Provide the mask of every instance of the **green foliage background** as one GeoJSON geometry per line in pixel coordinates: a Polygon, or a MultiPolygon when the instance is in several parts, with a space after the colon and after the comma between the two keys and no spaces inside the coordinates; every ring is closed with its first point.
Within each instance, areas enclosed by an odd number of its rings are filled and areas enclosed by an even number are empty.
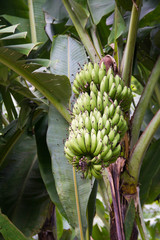
{"type": "MultiPolygon", "coordinates": [[[[132,1],[90,0],[37,0],[33,1],[33,10],[28,1],[22,0],[15,1],[7,0],[1,2],[0,15],[0,157],[0,225],[1,239],[30,239],[35,235],[39,233],[49,213],[51,202],[56,206],[56,213],[57,227],[54,231],[58,239],[76,239],[76,235],[80,238],[81,231],[79,227],[78,213],[81,219],[83,235],[87,237],[86,231],[92,233],[93,239],[110,239],[109,226],[109,210],[101,184],[97,187],[97,182],[82,179],[80,175],[74,171],[65,158],[63,152],[63,144],[68,134],[66,130],[71,119],[69,113],[74,101],[71,89],[74,77],[80,66],[89,61],[99,61],[102,56],[109,54],[114,56],[119,67],[123,67],[124,51],[128,35],[132,5],[132,1]],[[73,17],[67,9],[67,6],[71,6],[73,17]],[[77,202],[76,195],[78,199],[80,209],[77,213],[77,202]],[[31,16],[30,11],[34,11],[34,17],[31,16]],[[37,41],[32,40],[35,33],[37,41]],[[113,44],[117,50],[113,50],[113,44]],[[66,220],[68,225],[65,227],[66,220]]],[[[143,133],[160,108],[160,70],[156,72],[154,77],[155,64],[160,65],[158,58],[160,53],[160,4],[158,0],[151,1],[143,0],[138,26],[133,59],[133,68],[131,68],[131,84],[134,94],[134,101],[131,108],[131,114],[135,111],[137,103],[145,88],[152,81],[156,85],[152,85],[153,91],[147,92],[145,96],[149,96],[143,109],[144,118],[140,124],[140,132],[137,137],[143,133]]],[[[155,213],[148,213],[147,204],[159,208],[160,184],[160,129],[157,122],[157,126],[149,145],[148,149],[144,155],[139,177],[140,197],[141,205],[144,206],[144,219],[146,223],[149,239],[160,239],[160,225],[159,216],[155,213]]],[[[134,216],[132,207],[127,217],[133,220],[134,216]]]]}

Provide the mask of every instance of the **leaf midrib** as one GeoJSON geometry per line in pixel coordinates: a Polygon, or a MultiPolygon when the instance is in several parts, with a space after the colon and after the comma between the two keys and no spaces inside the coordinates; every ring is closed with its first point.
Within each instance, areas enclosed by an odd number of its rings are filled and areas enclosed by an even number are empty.
{"type": "Polygon", "coordinates": [[[22,198],[26,185],[27,182],[29,178],[30,174],[37,159],[37,152],[34,157],[28,172],[26,176],[22,185],[20,193],[18,198],[16,202],[16,205],[12,214],[12,220],[13,220],[16,214],[16,212],[20,204],[20,202],[22,198]]]}

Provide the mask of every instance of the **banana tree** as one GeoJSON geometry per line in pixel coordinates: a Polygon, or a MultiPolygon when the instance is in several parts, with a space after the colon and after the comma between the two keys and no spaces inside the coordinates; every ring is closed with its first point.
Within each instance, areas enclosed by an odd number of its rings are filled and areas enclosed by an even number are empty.
{"type": "Polygon", "coordinates": [[[14,2],[8,0],[2,3],[1,14],[0,42],[0,61],[1,65],[0,84],[1,101],[0,180],[0,206],[2,212],[0,216],[0,231],[2,239],[29,239],[39,233],[39,239],[112,239],[138,239],[138,231],[141,239],[149,239],[142,211],[144,204],[152,202],[159,198],[159,178],[160,164],[159,160],[160,92],[159,88],[160,68],[159,46],[158,37],[160,32],[159,23],[159,1],[126,1],[64,0],[28,1],[28,4],[21,0],[14,2]],[[103,224],[100,229],[95,222],[98,216],[103,224]],[[63,229],[64,218],[68,223],[68,230],[63,229]]]}

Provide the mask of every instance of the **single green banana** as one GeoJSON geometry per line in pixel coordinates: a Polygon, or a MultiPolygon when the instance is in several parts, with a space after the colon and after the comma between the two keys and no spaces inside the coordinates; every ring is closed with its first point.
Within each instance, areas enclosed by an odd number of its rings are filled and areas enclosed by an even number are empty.
{"type": "Polygon", "coordinates": [[[97,97],[98,91],[96,84],[92,81],[90,84],[90,91],[93,91],[97,97]]]}
{"type": "Polygon", "coordinates": [[[85,110],[89,111],[90,112],[91,111],[90,102],[90,97],[88,93],[86,91],[84,94],[83,103],[85,110]]]}
{"type": "Polygon", "coordinates": [[[122,115],[122,113],[120,105],[118,105],[115,110],[114,116],[117,112],[119,115],[122,115]]]}
{"type": "Polygon", "coordinates": [[[114,78],[113,74],[110,74],[109,79],[109,92],[114,82],[114,78]]]}
{"type": "Polygon", "coordinates": [[[79,91],[81,89],[81,85],[80,84],[77,80],[78,79],[74,79],[73,83],[73,87],[74,85],[79,91]]]}
{"type": "Polygon", "coordinates": [[[79,112],[84,112],[86,109],[84,107],[82,99],[83,101],[83,95],[77,99],[77,104],[78,106],[77,107],[79,108],[79,112]]]}
{"type": "Polygon", "coordinates": [[[107,135],[106,134],[103,138],[103,146],[105,146],[109,144],[109,140],[107,135]]]}
{"type": "Polygon", "coordinates": [[[118,128],[117,128],[116,124],[113,129],[117,134],[117,132],[118,128]]]}
{"type": "Polygon", "coordinates": [[[97,73],[95,69],[93,69],[92,72],[91,77],[92,75],[92,79],[95,84],[98,84],[99,82],[98,71],[97,73]]]}
{"type": "Polygon", "coordinates": [[[93,112],[92,110],[89,114],[91,120],[92,116],[94,116],[93,112]]]}
{"type": "Polygon", "coordinates": [[[92,130],[93,128],[96,132],[98,130],[98,126],[97,119],[93,116],[92,115],[91,120],[92,130]]]}
{"type": "Polygon", "coordinates": [[[97,156],[93,157],[90,161],[90,163],[96,164],[97,158],[97,156]]]}
{"type": "Polygon", "coordinates": [[[86,109],[86,111],[82,113],[82,116],[85,121],[85,119],[86,117],[90,117],[89,113],[86,109]]]}
{"type": "Polygon", "coordinates": [[[116,108],[117,108],[118,104],[118,102],[116,98],[113,103],[116,108]]]}
{"type": "Polygon", "coordinates": [[[97,142],[97,146],[93,154],[95,156],[97,156],[101,151],[103,144],[102,139],[101,139],[97,142]]]}
{"type": "Polygon", "coordinates": [[[102,165],[100,164],[93,164],[93,168],[97,171],[101,171],[102,169],[102,165]]]}
{"type": "Polygon", "coordinates": [[[97,144],[97,138],[96,134],[93,130],[92,128],[91,133],[91,150],[90,150],[92,154],[93,154],[96,148],[97,144]]]}
{"type": "Polygon", "coordinates": [[[113,151],[112,153],[112,157],[120,155],[121,147],[120,143],[113,151]]]}
{"type": "Polygon", "coordinates": [[[78,119],[73,119],[71,123],[71,129],[74,131],[78,128],[79,124],[80,123],[76,120],[78,119]]]}
{"type": "Polygon", "coordinates": [[[123,90],[122,86],[120,84],[117,86],[116,93],[115,97],[118,101],[119,102],[122,90],[123,90]]]}
{"type": "Polygon", "coordinates": [[[75,137],[72,137],[69,142],[70,144],[71,149],[72,147],[72,152],[73,150],[76,154],[74,155],[79,155],[83,154],[83,153],[80,147],[79,146],[77,141],[75,137]]]}
{"type": "Polygon", "coordinates": [[[100,117],[98,123],[98,130],[104,129],[103,128],[103,121],[102,117],[100,117]]]}
{"type": "Polygon", "coordinates": [[[101,139],[103,138],[102,134],[102,130],[98,130],[97,135],[97,144],[100,140],[101,139]]]}
{"type": "MultiPolygon", "coordinates": [[[[95,91],[94,93],[91,89],[90,93],[90,97],[91,101],[93,99],[96,103],[97,101],[97,95],[98,91],[95,95],[95,91]]],[[[93,108],[93,110],[94,110],[94,109],[93,108]]]]}
{"type": "Polygon", "coordinates": [[[99,164],[101,161],[101,154],[98,154],[98,156],[95,156],[95,160],[96,158],[95,163],[95,164],[99,164]]]}
{"type": "Polygon", "coordinates": [[[85,127],[85,122],[82,116],[79,118],[79,121],[78,128],[81,129],[85,127]]]}
{"type": "Polygon", "coordinates": [[[105,114],[103,114],[102,117],[103,126],[105,127],[106,122],[108,119],[107,115],[105,114]]]}
{"type": "Polygon", "coordinates": [[[101,69],[105,70],[106,73],[106,64],[105,66],[104,62],[102,62],[100,68],[101,69]]]}
{"type": "MultiPolygon", "coordinates": [[[[103,109],[104,111],[106,107],[109,107],[110,103],[109,98],[108,100],[108,96],[106,97],[107,96],[103,96],[103,109]]],[[[104,94],[105,94],[105,93],[104,92],[104,94]]]]}
{"type": "Polygon", "coordinates": [[[74,115],[78,115],[79,114],[81,110],[80,111],[79,106],[77,102],[74,104],[73,111],[73,113],[74,115]]]}
{"type": "Polygon", "coordinates": [[[111,118],[112,126],[113,126],[117,124],[119,122],[120,116],[117,112],[116,115],[115,113],[112,119],[111,118]]]}
{"type": "Polygon", "coordinates": [[[105,114],[107,118],[107,120],[110,116],[110,111],[108,106],[106,106],[104,110],[104,113],[102,114],[105,114]]]}
{"type": "Polygon", "coordinates": [[[89,70],[91,77],[92,75],[93,65],[90,61],[88,64],[88,70],[89,70]]]}
{"type": "Polygon", "coordinates": [[[113,75],[114,74],[113,71],[112,67],[110,67],[107,72],[107,77],[110,78],[111,73],[113,75]]]}
{"type": "Polygon", "coordinates": [[[117,108],[113,105],[115,104],[111,104],[109,108],[109,117],[112,118],[116,109],[117,108]]]}
{"type": "Polygon", "coordinates": [[[91,131],[92,127],[91,120],[89,116],[88,115],[85,119],[85,128],[89,130],[87,131],[91,131]]]}
{"type": "Polygon", "coordinates": [[[116,94],[117,88],[116,89],[116,85],[117,84],[113,83],[108,94],[111,99],[114,99],[116,94]]]}
{"type": "Polygon", "coordinates": [[[73,158],[75,156],[74,152],[72,152],[69,148],[65,146],[64,149],[65,153],[71,158],[73,158]]]}
{"type": "Polygon", "coordinates": [[[101,111],[99,112],[103,111],[103,100],[101,92],[98,92],[97,99],[97,107],[98,111],[101,111]]]}
{"type": "Polygon", "coordinates": [[[68,159],[71,164],[72,164],[73,158],[71,157],[66,153],[65,152],[65,157],[68,159]]]}
{"type": "Polygon", "coordinates": [[[92,90],[90,93],[90,107],[92,111],[97,107],[97,99],[96,95],[92,90]]]}
{"type": "Polygon", "coordinates": [[[98,179],[102,178],[102,176],[99,172],[92,168],[91,169],[91,174],[97,179],[98,179]]]}
{"type": "Polygon", "coordinates": [[[84,153],[86,153],[87,150],[86,149],[84,139],[84,134],[82,132],[78,132],[77,137],[77,142],[79,146],[83,152],[84,153]]]}
{"type": "Polygon", "coordinates": [[[72,88],[72,89],[74,93],[76,96],[77,98],[79,96],[80,92],[74,85],[72,88]]]}
{"type": "Polygon", "coordinates": [[[108,152],[103,158],[103,161],[106,162],[110,160],[112,156],[112,150],[110,148],[108,152]]]}
{"type": "Polygon", "coordinates": [[[100,91],[103,95],[104,92],[106,92],[106,83],[105,78],[107,78],[107,76],[104,76],[104,77],[101,82],[100,85],[100,91]]]}
{"type": "Polygon", "coordinates": [[[120,85],[121,80],[119,76],[120,75],[116,75],[114,79],[115,79],[116,88],[117,86],[118,88],[119,83],[120,85]]]}
{"type": "Polygon", "coordinates": [[[108,135],[111,129],[111,120],[107,120],[105,124],[106,135],[107,133],[108,135]]]}
{"type": "Polygon", "coordinates": [[[101,155],[101,159],[103,159],[108,153],[111,148],[111,146],[109,145],[105,145],[102,150],[101,155]]]}
{"type": "Polygon", "coordinates": [[[114,129],[111,129],[108,135],[110,142],[112,142],[116,134],[116,133],[114,129]]]}
{"type": "Polygon", "coordinates": [[[106,134],[106,131],[104,127],[103,127],[101,131],[102,135],[102,137],[103,139],[106,134]]]}
{"type": "Polygon", "coordinates": [[[87,81],[85,77],[85,71],[83,70],[81,70],[79,74],[80,79],[83,86],[85,86],[87,83],[87,81]]]}
{"type": "Polygon", "coordinates": [[[123,137],[128,129],[127,123],[124,123],[123,128],[121,126],[120,132],[119,130],[121,138],[123,137]]]}
{"type": "Polygon", "coordinates": [[[85,72],[85,76],[87,83],[89,83],[90,84],[92,80],[92,77],[89,71],[90,70],[86,70],[85,72]]]}
{"type": "Polygon", "coordinates": [[[101,114],[100,111],[96,110],[98,109],[96,107],[93,112],[94,115],[98,123],[100,116],[101,118],[101,114]]]}
{"type": "Polygon", "coordinates": [[[109,91],[109,77],[108,76],[104,76],[103,80],[105,81],[105,92],[108,93],[109,91]]]}
{"type": "Polygon", "coordinates": [[[76,73],[75,79],[74,82],[76,79],[78,86],[79,84],[80,89],[82,86],[82,84],[79,73],[76,73]]]}
{"type": "Polygon", "coordinates": [[[128,94],[128,90],[127,86],[125,86],[122,91],[120,96],[123,102],[125,99],[127,99],[128,94]]]}
{"type": "Polygon", "coordinates": [[[106,72],[102,67],[101,69],[100,67],[98,76],[99,78],[99,84],[101,84],[103,78],[106,74],[106,72]]]}
{"type": "Polygon", "coordinates": [[[120,117],[119,121],[117,125],[119,131],[122,130],[120,129],[124,127],[123,126],[125,123],[126,122],[123,116],[124,115],[120,115],[120,117]]]}
{"type": "Polygon", "coordinates": [[[92,112],[97,106],[97,102],[95,102],[92,98],[90,101],[90,108],[92,112]]]}
{"type": "Polygon", "coordinates": [[[99,67],[98,63],[94,63],[94,69],[97,74],[99,73],[99,67]]]}
{"type": "Polygon", "coordinates": [[[89,132],[86,132],[84,136],[85,138],[85,145],[88,153],[90,153],[91,147],[91,137],[89,132]]]}
{"type": "MultiPolygon", "coordinates": [[[[83,117],[82,113],[83,114],[84,113],[79,112],[81,113],[77,114],[73,120],[75,119],[79,122],[80,117],[83,117]]],[[[83,118],[83,119],[84,119],[85,118],[83,118]]]]}
{"type": "Polygon", "coordinates": [[[112,151],[114,149],[120,140],[120,135],[121,134],[117,133],[113,141],[112,142],[112,151]]]}

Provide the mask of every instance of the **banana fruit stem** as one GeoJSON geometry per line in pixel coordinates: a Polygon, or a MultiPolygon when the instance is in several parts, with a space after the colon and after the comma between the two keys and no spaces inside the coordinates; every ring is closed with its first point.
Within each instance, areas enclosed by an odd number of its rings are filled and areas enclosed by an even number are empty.
{"type": "Polygon", "coordinates": [[[29,17],[30,25],[31,35],[32,43],[37,43],[36,27],[35,24],[34,11],[33,4],[32,0],[28,0],[29,13],[29,17]]]}
{"type": "Polygon", "coordinates": [[[73,175],[74,181],[75,193],[76,203],[77,209],[78,219],[80,231],[80,234],[81,240],[84,240],[83,233],[82,223],[81,218],[80,206],[79,202],[78,193],[77,185],[76,172],[75,168],[73,166],[73,175]]]}
{"type": "Polygon", "coordinates": [[[155,88],[157,82],[160,76],[160,57],[159,57],[154,67],[147,83],[142,94],[133,116],[132,122],[131,133],[131,140],[130,149],[132,150],[138,139],[139,134],[142,122],[148,105],[153,92],[155,88]]]}
{"type": "Polygon", "coordinates": [[[143,214],[140,201],[139,192],[139,188],[137,188],[137,197],[138,203],[137,208],[136,217],[135,219],[140,233],[142,240],[149,240],[147,233],[147,231],[143,217],[143,214]]]}
{"type": "Polygon", "coordinates": [[[68,0],[62,0],[63,3],[65,7],[68,12],[71,19],[77,31],[80,38],[83,43],[85,48],[86,48],[86,50],[92,61],[93,62],[98,62],[100,61],[100,57],[99,57],[95,48],[87,32],[81,25],[77,17],[72,9],[72,7],[68,0]]]}
{"type": "MultiPolygon", "coordinates": [[[[122,177],[123,179],[123,185],[125,186],[126,183],[131,186],[132,186],[136,187],[138,183],[139,175],[140,170],[143,159],[143,158],[152,139],[155,133],[160,125],[160,110],[159,110],[149,124],[139,139],[139,140],[135,146],[135,147],[130,158],[128,166],[128,173],[126,172],[125,171],[122,177]]],[[[128,189],[130,189],[129,187],[128,189]]]]}
{"type": "Polygon", "coordinates": [[[103,54],[103,50],[100,46],[98,37],[97,36],[97,30],[95,25],[92,25],[91,29],[91,33],[94,44],[98,54],[98,55],[101,60],[101,55],[103,54]]]}
{"type": "Polygon", "coordinates": [[[125,82],[126,87],[127,86],[130,86],[130,80],[132,72],[132,67],[134,55],[136,39],[137,34],[137,30],[139,18],[141,8],[142,0],[137,0],[133,5],[131,14],[131,18],[130,23],[128,35],[127,42],[124,53],[122,61],[121,70],[121,75],[125,82]]]}

